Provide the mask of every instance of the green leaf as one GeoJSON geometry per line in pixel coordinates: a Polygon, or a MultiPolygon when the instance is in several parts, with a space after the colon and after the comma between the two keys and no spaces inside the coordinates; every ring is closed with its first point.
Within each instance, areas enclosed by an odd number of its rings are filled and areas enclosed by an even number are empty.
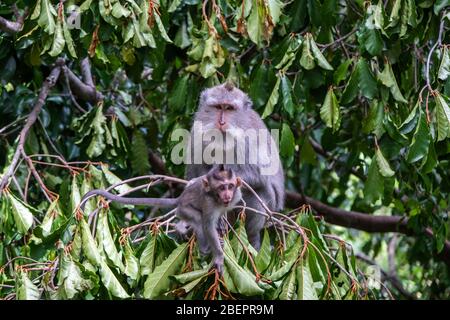
{"type": "Polygon", "coordinates": [[[250,40],[255,43],[258,47],[261,47],[262,45],[263,36],[264,32],[263,26],[262,19],[260,15],[259,5],[257,4],[252,6],[250,15],[247,21],[247,30],[250,40]]]}
{"type": "Polygon", "coordinates": [[[157,236],[155,235],[149,235],[150,239],[150,240],[145,248],[141,254],[139,261],[141,268],[141,275],[145,275],[149,274],[153,272],[155,266],[156,252],[156,244],[157,236]]]}
{"type": "MultiPolygon", "coordinates": [[[[120,178],[119,178],[108,169],[108,165],[104,164],[102,164],[101,167],[107,181],[112,185],[123,182],[122,181],[120,178]]],[[[129,191],[132,188],[127,184],[122,184],[114,188],[116,190],[120,193],[124,193],[129,191]]]]}
{"type": "Polygon", "coordinates": [[[320,114],[321,118],[325,123],[329,127],[333,129],[333,133],[339,129],[341,120],[340,108],[336,97],[333,90],[333,87],[330,87],[328,91],[323,104],[320,110],[320,114]]]}
{"type": "Polygon", "coordinates": [[[277,103],[279,98],[279,89],[281,81],[280,77],[277,77],[277,80],[267,103],[265,107],[264,111],[262,115],[262,119],[266,119],[265,118],[273,113],[274,107],[277,103]]]}
{"type": "Polygon", "coordinates": [[[450,132],[450,109],[447,103],[444,98],[443,98],[439,92],[436,92],[435,98],[436,104],[437,127],[438,133],[437,137],[437,141],[441,141],[448,137],[448,136],[450,132]]]}
{"type": "Polygon", "coordinates": [[[92,158],[96,157],[102,154],[106,147],[105,138],[104,136],[105,132],[104,126],[106,121],[106,117],[104,116],[102,111],[102,107],[95,107],[95,116],[92,121],[90,125],[94,131],[94,134],[90,143],[86,151],[87,155],[92,158]]]}
{"type": "Polygon", "coordinates": [[[296,297],[296,274],[295,270],[292,270],[286,278],[283,283],[282,289],[279,298],[281,300],[294,300],[296,297]]]}
{"type": "Polygon", "coordinates": [[[228,272],[238,293],[247,296],[258,296],[263,294],[264,290],[257,285],[256,281],[256,277],[247,269],[245,269],[239,265],[233,253],[228,241],[224,238],[224,260],[227,272],[228,272]]]}
{"type": "Polygon", "coordinates": [[[17,273],[15,287],[16,285],[16,299],[19,300],[39,300],[41,295],[38,287],[35,285],[33,283],[29,278],[26,272],[22,271],[21,271],[17,273]]]}
{"type": "Polygon", "coordinates": [[[281,79],[281,91],[282,95],[283,109],[288,113],[290,117],[293,117],[294,113],[294,105],[291,94],[292,86],[291,82],[290,81],[287,76],[283,75],[281,79]]]}
{"type": "Polygon", "coordinates": [[[383,72],[378,74],[378,78],[386,87],[390,88],[390,90],[395,100],[396,100],[403,103],[407,103],[407,101],[403,96],[399,88],[390,64],[387,60],[383,72]]]}
{"type": "Polygon", "coordinates": [[[182,267],[187,251],[187,243],[185,243],[180,245],[169,255],[165,261],[155,268],[153,272],[149,275],[144,285],[144,291],[143,296],[148,299],[152,299],[156,298],[166,292],[170,289],[170,276],[174,275],[182,267]]]}
{"type": "Polygon", "coordinates": [[[130,160],[133,173],[143,175],[148,173],[150,169],[150,166],[148,154],[148,148],[144,137],[141,131],[136,130],[133,132],[133,136],[132,140],[130,160]]]}
{"type": "Polygon", "coordinates": [[[363,28],[363,32],[362,30],[360,37],[360,41],[364,44],[365,49],[373,56],[375,56],[380,55],[383,48],[383,42],[379,31],[375,29],[363,28]]]}
{"type": "Polygon", "coordinates": [[[84,255],[86,256],[91,263],[95,266],[99,266],[102,262],[102,258],[99,251],[97,247],[94,239],[89,229],[89,227],[84,218],[82,220],[81,218],[79,225],[81,229],[82,247],[84,255]]]}
{"type": "Polygon", "coordinates": [[[341,103],[343,104],[347,104],[351,102],[357,97],[359,89],[359,83],[358,85],[359,79],[359,70],[357,66],[356,66],[353,71],[341,97],[341,103]]]}
{"type": "Polygon", "coordinates": [[[332,66],[331,66],[323,55],[319,48],[317,46],[312,36],[310,38],[310,44],[312,52],[313,55],[318,65],[322,68],[326,70],[334,70],[332,66]]]}
{"type": "MultiPolygon", "coordinates": [[[[45,32],[49,34],[53,34],[55,32],[56,24],[54,18],[56,16],[57,16],[56,12],[50,1],[51,0],[41,0],[40,3],[40,9],[41,9],[38,21],[38,25],[42,28],[43,28],[45,32]]],[[[32,14],[35,16],[35,13],[32,14]]]]}
{"type": "Polygon", "coordinates": [[[449,5],[449,4],[448,0],[436,0],[433,8],[435,15],[439,15],[440,11],[445,8],[445,7],[449,5]]]}
{"type": "Polygon", "coordinates": [[[72,260],[70,255],[60,254],[60,265],[58,277],[58,286],[64,290],[65,298],[66,296],[68,300],[74,298],[78,293],[82,292],[87,289],[91,286],[91,281],[83,278],[82,272],[79,266],[72,260]]]}
{"type": "Polygon", "coordinates": [[[401,4],[402,0],[394,0],[394,3],[392,7],[391,13],[389,19],[390,23],[389,23],[388,27],[392,27],[396,25],[400,18],[399,13],[401,8],[401,4]]]}
{"type": "Polygon", "coordinates": [[[295,263],[299,255],[301,246],[302,244],[302,239],[299,237],[293,245],[285,251],[285,253],[281,259],[281,267],[274,271],[270,276],[270,280],[275,281],[279,280],[285,276],[291,270],[295,263]]]}
{"type": "Polygon", "coordinates": [[[338,67],[334,73],[333,77],[333,81],[335,85],[337,85],[343,80],[347,78],[347,75],[348,69],[352,62],[352,59],[347,59],[338,67]]]}
{"type": "Polygon", "coordinates": [[[378,139],[379,137],[385,132],[383,124],[384,115],[384,111],[382,103],[378,102],[377,100],[373,100],[370,104],[370,108],[368,116],[363,120],[363,131],[366,133],[374,133],[378,139]]]}
{"type": "Polygon", "coordinates": [[[387,161],[382,153],[380,148],[377,148],[376,151],[376,159],[378,166],[380,172],[382,176],[386,177],[390,177],[394,175],[395,173],[390,167],[388,161],[387,161]]]}
{"type": "Polygon", "coordinates": [[[128,294],[107,265],[103,260],[100,265],[100,273],[103,285],[104,285],[113,296],[123,299],[129,298],[130,296],[128,294]]]}
{"type": "Polygon", "coordinates": [[[412,142],[411,142],[407,156],[407,162],[412,163],[416,162],[420,160],[427,155],[430,142],[430,133],[426,121],[425,116],[421,110],[420,115],[416,129],[413,136],[412,142]]]}
{"type": "Polygon", "coordinates": [[[191,282],[204,276],[209,272],[209,268],[204,268],[202,269],[196,270],[189,272],[177,275],[172,276],[175,280],[181,284],[185,284],[189,282],[191,282]]]}
{"type": "Polygon", "coordinates": [[[357,64],[359,84],[359,88],[360,88],[362,95],[369,99],[373,99],[376,95],[378,90],[377,89],[377,84],[375,79],[372,73],[369,68],[365,59],[360,59],[357,64]]]}
{"type": "Polygon", "coordinates": [[[41,228],[43,237],[47,237],[51,232],[51,229],[53,224],[54,218],[58,213],[56,210],[58,202],[58,200],[54,200],[50,205],[46,213],[42,222],[39,227],[41,228]]]}
{"type": "Polygon", "coordinates": [[[85,0],[81,5],[79,9],[81,11],[79,12],[83,12],[89,9],[93,0],[85,0]]]}
{"type": "Polygon", "coordinates": [[[63,28],[62,24],[61,19],[58,19],[56,26],[56,28],[54,34],[53,43],[51,49],[49,53],[50,56],[57,56],[61,53],[64,48],[65,44],[65,40],[63,32],[63,28]]]}
{"type": "Polygon", "coordinates": [[[267,4],[269,9],[269,13],[271,17],[274,24],[278,24],[281,14],[282,8],[283,10],[284,4],[279,0],[267,0],[267,4]]]}
{"type": "Polygon", "coordinates": [[[411,112],[408,116],[403,122],[400,126],[399,129],[402,134],[407,134],[411,132],[415,128],[418,121],[419,117],[420,102],[418,99],[415,106],[411,112]]]}
{"type": "Polygon", "coordinates": [[[172,41],[169,37],[162,22],[160,17],[156,11],[155,9],[153,12],[153,13],[157,26],[162,38],[167,42],[170,43],[172,43],[172,41]]]}
{"type": "Polygon", "coordinates": [[[446,80],[450,74],[450,55],[449,51],[448,46],[444,46],[443,49],[442,53],[442,57],[438,72],[438,78],[442,80],[446,80]]]}
{"type": "Polygon", "coordinates": [[[257,268],[259,272],[263,272],[266,270],[270,263],[271,257],[271,250],[270,237],[268,232],[267,229],[264,229],[264,233],[262,243],[259,251],[256,257],[255,258],[255,263],[257,268]]]}
{"type": "Polygon", "coordinates": [[[174,12],[179,6],[183,1],[184,0],[173,0],[171,3],[169,8],[168,11],[170,13],[174,12]]]}
{"type": "Polygon", "coordinates": [[[309,266],[308,259],[301,258],[298,263],[296,268],[297,288],[297,300],[318,300],[318,296],[314,287],[314,283],[309,266]]]}
{"type": "Polygon", "coordinates": [[[138,258],[134,255],[133,250],[130,245],[128,241],[125,244],[124,257],[125,255],[125,268],[124,273],[128,276],[133,280],[138,280],[139,278],[139,270],[140,272],[139,262],[138,258]]]}
{"type": "Polygon", "coordinates": [[[302,52],[300,60],[300,65],[307,70],[311,70],[315,67],[314,56],[312,55],[311,48],[311,43],[312,35],[308,33],[304,36],[307,38],[303,42],[302,52]]]}
{"type": "Polygon", "coordinates": [[[37,0],[36,3],[35,7],[32,14],[31,13],[30,19],[33,20],[37,19],[40,15],[41,11],[41,0],[37,0]]]}
{"type": "MultiPolygon", "coordinates": [[[[84,195],[88,192],[93,189],[91,182],[91,177],[90,177],[86,175],[83,178],[83,183],[82,181],[81,189],[79,195],[84,195]]],[[[96,204],[94,198],[90,198],[89,200],[85,202],[84,212],[87,217],[90,213],[92,213],[96,208],[96,204]]],[[[76,200],[73,201],[76,203],[76,200]]],[[[81,200],[82,199],[78,200],[81,201],[81,200]]]]}
{"type": "Polygon", "coordinates": [[[71,188],[70,202],[71,204],[71,212],[73,213],[77,210],[79,205],[80,205],[81,199],[80,191],[77,182],[77,177],[75,174],[72,179],[71,188]]]}
{"type": "Polygon", "coordinates": [[[33,223],[33,215],[28,206],[16,197],[11,193],[7,193],[9,201],[10,201],[12,208],[13,215],[15,224],[19,233],[26,234],[31,227],[33,223]]]}
{"type": "Polygon", "coordinates": [[[67,46],[67,48],[70,54],[73,58],[77,58],[77,56],[73,41],[70,31],[64,19],[63,20],[63,29],[64,39],[67,46]]]}
{"type": "Polygon", "coordinates": [[[103,249],[107,256],[114,264],[117,267],[123,272],[124,272],[125,267],[122,261],[122,254],[119,253],[116,247],[108,225],[107,212],[104,208],[98,213],[97,232],[97,237],[99,237],[100,243],[103,249]]]}
{"type": "Polygon", "coordinates": [[[118,19],[119,19],[123,17],[127,17],[130,16],[131,12],[131,11],[124,7],[123,7],[119,1],[115,2],[112,8],[111,15],[118,19]]]}
{"type": "Polygon", "coordinates": [[[168,99],[169,107],[174,111],[181,111],[183,107],[184,107],[186,103],[186,99],[188,92],[188,87],[189,75],[187,74],[182,77],[178,78],[175,82],[175,84],[168,99]]]}
{"type": "Polygon", "coordinates": [[[384,191],[384,180],[377,165],[376,156],[372,158],[371,164],[368,171],[368,176],[364,186],[364,199],[367,203],[374,204],[378,199],[383,197],[384,191]]]}
{"type": "Polygon", "coordinates": [[[283,123],[281,132],[280,151],[280,155],[283,157],[290,157],[294,154],[295,148],[295,139],[291,129],[290,128],[286,123],[283,123]]]}

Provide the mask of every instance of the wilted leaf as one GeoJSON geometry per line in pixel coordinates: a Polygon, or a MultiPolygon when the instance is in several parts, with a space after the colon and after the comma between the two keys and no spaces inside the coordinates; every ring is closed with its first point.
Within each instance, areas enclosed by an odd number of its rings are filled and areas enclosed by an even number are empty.
{"type": "Polygon", "coordinates": [[[144,287],[144,297],[148,299],[152,299],[156,298],[170,289],[170,277],[178,272],[182,265],[184,261],[187,251],[187,244],[185,243],[180,245],[169,255],[165,261],[155,268],[153,272],[149,274],[145,282],[144,287]]]}
{"type": "Polygon", "coordinates": [[[394,175],[395,174],[393,170],[390,168],[389,164],[383,155],[379,147],[376,150],[376,159],[381,175],[385,177],[390,177],[394,175]]]}
{"type": "Polygon", "coordinates": [[[94,266],[99,266],[102,262],[102,258],[98,249],[95,241],[92,235],[88,225],[84,219],[81,219],[80,223],[82,243],[82,247],[84,255],[85,255],[94,266]]]}
{"type": "Polygon", "coordinates": [[[39,300],[41,295],[39,289],[29,278],[26,272],[22,271],[21,271],[17,273],[16,280],[16,296],[17,300],[39,300]]]}
{"type": "Polygon", "coordinates": [[[235,287],[239,293],[248,296],[255,296],[262,295],[265,291],[257,285],[256,281],[256,277],[249,271],[240,266],[236,260],[233,253],[228,241],[224,241],[224,252],[225,258],[224,260],[227,271],[231,277],[235,287]]]}
{"type": "Polygon", "coordinates": [[[26,234],[31,227],[33,223],[33,215],[27,205],[20,200],[15,197],[12,193],[7,193],[10,202],[12,206],[12,210],[15,223],[18,231],[22,234],[26,234]]]}
{"type": "Polygon", "coordinates": [[[436,101],[437,127],[438,133],[437,137],[437,141],[439,141],[444,140],[448,135],[449,137],[450,125],[450,109],[446,101],[439,92],[436,92],[435,101],[436,101]]]}

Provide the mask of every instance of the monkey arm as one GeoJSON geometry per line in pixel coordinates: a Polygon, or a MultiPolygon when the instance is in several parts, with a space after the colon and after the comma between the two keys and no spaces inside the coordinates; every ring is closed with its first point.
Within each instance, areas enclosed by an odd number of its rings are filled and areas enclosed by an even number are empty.
{"type": "Polygon", "coordinates": [[[107,199],[113,201],[123,204],[136,205],[156,206],[165,207],[173,207],[177,206],[178,198],[129,198],[116,195],[104,190],[96,189],[90,191],[83,196],[80,206],[81,210],[84,210],[84,207],[87,200],[92,197],[98,195],[102,196],[107,199]]]}
{"type": "Polygon", "coordinates": [[[203,226],[203,231],[207,241],[209,244],[212,253],[213,259],[213,265],[221,275],[223,273],[224,255],[223,251],[219,237],[219,234],[217,230],[217,225],[218,219],[215,217],[213,212],[208,218],[204,219],[203,226]]]}

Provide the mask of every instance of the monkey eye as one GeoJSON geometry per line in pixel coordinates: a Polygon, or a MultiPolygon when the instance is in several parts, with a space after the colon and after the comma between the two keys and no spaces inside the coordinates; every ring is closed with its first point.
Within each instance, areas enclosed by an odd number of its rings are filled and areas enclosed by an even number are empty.
{"type": "Polygon", "coordinates": [[[226,105],[226,110],[234,110],[235,108],[231,105],[226,105]]]}
{"type": "Polygon", "coordinates": [[[221,110],[222,108],[222,106],[218,104],[218,105],[213,106],[218,110],[221,110]]]}
{"type": "Polygon", "coordinates": [[[220,185],[219,189],[220,191],[224,191],[226,189],[226,185],[220,185]]]}
{"type": "Polygon", "coordinates": [[[229,184],[228,187],[229,190],[232,190],[234,188],[234,184],[229,184]]]}

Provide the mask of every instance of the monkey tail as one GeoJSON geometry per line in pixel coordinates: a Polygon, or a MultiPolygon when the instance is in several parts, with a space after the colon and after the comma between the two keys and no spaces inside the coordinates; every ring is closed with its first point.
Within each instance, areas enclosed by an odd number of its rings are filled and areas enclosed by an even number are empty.
{"type": "Polygon", "coordinates": [[[82,199],[80,203],[81,210],[84,210],[84,207],[88,199],[94,196],[99,195],[109,200],[117,202],[122,204],[137,205],[155,206],[164,207],[173,207],[177,206],[178,198],[131,198],[119,196],[106,191],[98,189],[94,189],[85,194],[82,199]]]}

